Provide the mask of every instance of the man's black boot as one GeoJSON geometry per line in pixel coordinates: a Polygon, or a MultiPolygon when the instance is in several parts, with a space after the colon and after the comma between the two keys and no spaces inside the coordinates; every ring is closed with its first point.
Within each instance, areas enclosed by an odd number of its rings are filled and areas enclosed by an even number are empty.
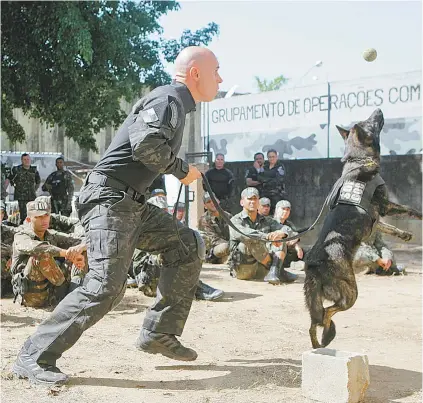
{"type": "Polygon", "coordinates": [[[175,336],[175,335],[163,333],[157,333],[144,328],[142,328],[140,335],[137,340],[136,345],[137,348],[142,351],[151,354],[161,354],[171,359],[183,361],[194,361],[197,357],[197,353],[192,349],[184,347],[175,336]]]}
{"type": "Polygon", "coordinates": [[[25,350],[21,350],[12,368],[12,372],[22,378],[28,378],[30,382],[48,386],[60,385],[66,383],[68,379],[68,376],[60,371],[56,366],[47,364],[38,364],[25,350]]]}

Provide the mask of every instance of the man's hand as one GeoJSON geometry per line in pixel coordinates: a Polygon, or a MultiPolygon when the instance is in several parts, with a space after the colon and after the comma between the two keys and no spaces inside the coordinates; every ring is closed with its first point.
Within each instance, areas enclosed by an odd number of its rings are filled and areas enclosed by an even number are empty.
{"type": "Polygon", "coordinates": [[[376,263],[385,271],[389,270],[392,264],[392,261],[389,259],[384,259],[380,258],[378,259],[377,259],[376,263]]]}
{"type": "Polygon", "coordinates": [[[272,241],[277,241],[281,240],[287,236],[288,235],[280,230],[278,230],[267,234],[267,240],[272,241]]]}
{"type": "Polygon", "coordinates": [[[72,262],[79,270],[83,270],[85,267],[85,258],[81,253],[80,255],[76,255],[73,261],[72,262]]]}
{"type": "Polygon", "coordinates": [[[184,185],[188,185],[196,180],[201,178],[201,173],[195,166],[191,165],[189,165],[189,171],[186,177],[182,179],[180,179],[180,182],[184,185]]]}
{"type": "Polygon", "coordinates": [[[87,250],[87,248],[86,244],[80,244],[75,246],[74,246],[67,249],[65,253],[65,259],[70,261],[73,262],[76,257],[76,256],[80,255],[87,250]]]}
{"type": "Polygon", "coordinates": [[[254,167],[258,172],[261,167],[257,161],[256,160],[253,164],[254,167]]]}
{"type": "Polygon", "coordinates": [[[295,250],[296,248],[297,254],[298,259],[302,260],[304,256],[304,253],[302,248],[298,245],[296,245],[295,250]]]}

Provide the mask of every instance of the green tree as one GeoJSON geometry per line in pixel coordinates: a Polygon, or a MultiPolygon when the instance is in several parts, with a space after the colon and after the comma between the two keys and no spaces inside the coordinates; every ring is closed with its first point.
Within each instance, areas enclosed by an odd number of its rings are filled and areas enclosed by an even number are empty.
{"type": "Polygon", "coordinates": [[[163,39],[159,19],[162,15],[180,8],[178,3],[171,1],[135,1],[22,2],[10,1],[2,3],[1,21],[2,27],[1,49],[2,69],[1,127],[12,142],[20,142],[26,137],[23,128],[13,117],[12,108],[21,108],[27,114],[53,125],[58,124],[66,128],[66,136],[73,139],[83,148],[97,150],[94,135],[108,125],[118,126],[126,116],[119,106],[121,98],[131,101],[141,93],[142,86],[154,87],[170,82],[170,76],[165,72],[162,60],[172,62],[183,47],[191,45],[207,45],[218,32],[218,25],[212,22],[206,27],[194,32],[186,29],[180,39],[167,41],[163,39]]]}
{"type": "Polygon", "coordinates": [[[282,75],[279,76],[271,80],[261,79],[257,76],[255,76],[256,84],[260,92],[262,92],[278,90],[289,81],[289,79],[282,75]]]}

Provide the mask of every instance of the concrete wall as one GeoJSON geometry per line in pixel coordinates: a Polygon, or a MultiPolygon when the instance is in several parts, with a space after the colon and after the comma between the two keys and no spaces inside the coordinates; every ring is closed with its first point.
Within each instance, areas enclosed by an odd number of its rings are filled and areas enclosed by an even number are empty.
{"type": "MultiPolygon", "coordinates": [[[[339,159],[310,159],[306,160],[289,160],[283,161],[287,171],[286,187],[288,198],[292,205],[291,219],[299,227],[305,227],[313,223],[334,183],[340,176],[342,165],[339,159]]],[[[406,155],[404,156],[387,156],[381,158],[381,173],[388,187],[390,199],[394,202],[408,205],[421,211],[422,207],[422,155],[406,155]]],[[[412,243],[422,244],[422,228],[421,221],[403,217],[389,218],[385,217],[385,221],[402,229],[412,231],[414,235],[412,243]]],[[[245,186],[245,171],[253,163],[249,162],[230,162],[225,165],[234,173],[236,180],[236,189],[235,194],[239,195],[245,186]]],[[[321,226],[318,227],[302,238],[305,244],[313,244],[321,226]]],[[[232,199],[230,212],[234,214],[241,210],[238,197],[232,199]]],[[[402,242],[398,239],[387,236],[387,241],[402,242]]]]}

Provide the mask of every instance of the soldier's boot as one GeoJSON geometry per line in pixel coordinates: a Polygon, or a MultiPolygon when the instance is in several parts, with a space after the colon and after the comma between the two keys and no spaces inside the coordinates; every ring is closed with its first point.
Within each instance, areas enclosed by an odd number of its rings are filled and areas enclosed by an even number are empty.
{"type": "Polygon", "coordinates": [[[199,280],[195,294],[195,298],[198,300],[205,300],[209,301],[213,300],[217,300],[223,297],[224,293],[224,291],[212,287],[206,284],[199,280]]]}
{"type": "Polygon", "coordinates": [[[142,351],[151,354],[161,354],[171,359],[183,361],[194,361],[197,357],[197,353],[192,349],[184,347],[174,335],[162,333],[157,333],[144,328],[142,328],[140,335],[137,340],[136,345],[137,348],[142,351]]]}
{"type": "Polygon", "coordinates": [[[205,261],[206,263],[215,264],[219,264],[220,262],[220,258],[216,257],[213,252],[213,247],[209,252],[207,256],[206,257],[205,261]]]}
{"type": "Polygon", "coordinates": [[[283,265],[283,261],[277,256],[273,254],[272,263],[269,272],[263,280],[271,284],[276,285],[283,283],[290,283],[295,281],[298,277],[297,275],[289,272],[284,269],[283,265]]]}
{"type": "Polygon", "coordinates": [[[280,266],[280,260],[276,255],[272,255],[272,263],[266,276],[264,277],[264,281],[274,285],[278,285],[282,282],[281,281],[279,277],[280,266]]]}
{"type": "Polygon", "coordinates": [[[12,372],[21,378],[28,378],[29,381],[34,383],[49,386],[60,385],[66,383],[68,380],[68,376],[60,371],[56,366],[49,364],[39,364],[27,353],[22,349],[12,367],[12,372]]]}

